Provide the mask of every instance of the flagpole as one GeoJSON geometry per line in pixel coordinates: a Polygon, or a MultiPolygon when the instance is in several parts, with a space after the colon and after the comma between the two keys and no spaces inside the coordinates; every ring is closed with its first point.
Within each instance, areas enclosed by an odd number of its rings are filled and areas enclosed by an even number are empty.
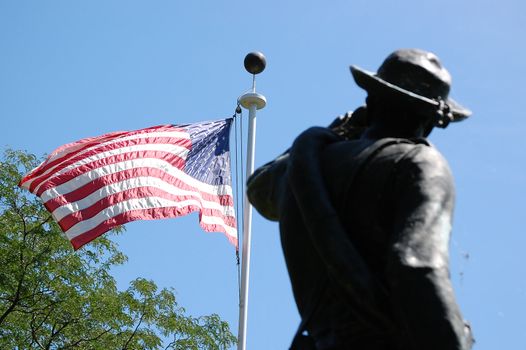
{"type": "MultiPolygon", "coordinates": [[[[244,94],[239,99],[239,104],[244,108],[249,110],[249,117],[247,149],[246,178],[252,174],[254,170],[254,162],[256,127],[256,110],[266,107],[266,99],[263,95],[256,93],[255,79],[255,75],[260,73],[265,69],[266,63],[264,55],[259,52],[252,52],[245,57],[244,64],[246,70],[253,75],[252,90],[244,94]]],[[[242,250],[241,275],[241,286],[239,312],[238,350],[246,350],[246,344],[247,323],[248,309],[248,296],[250,261],[251,239],[252,213],[252,207],[245,192],[244,197],[243,215],[244,221],[243,229],[242,250]]]]}

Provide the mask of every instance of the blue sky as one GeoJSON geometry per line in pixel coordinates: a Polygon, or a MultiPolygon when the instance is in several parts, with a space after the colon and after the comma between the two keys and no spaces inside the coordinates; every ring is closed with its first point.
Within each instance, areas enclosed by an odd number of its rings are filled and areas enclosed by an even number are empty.
{"type": "MultiPolygon", "coordinates": [[[[269,105],[258,113],[256,166],[265,163],[287,148],[298,133],[312,125],[327,125],[335,116],[362,104],[365,94],[354,84],[347,68],[352,63],[373,71],[392,50],[403,47],[417,47],[436,52],[453,76],[452,96],[475,112],[468,121],[433,132],[430,139],[447,158],[454,173],[457,189],[457,202],[451,247],[451,275],[463,314],[473,324],[478,350],[526,349],[523,332],[526,291],[526,266],[522,259],[526,240],[524,227],[525,163],[524,85],[526,49],[522,42],[526,32],[526,5],[518,0],[374,1],[370,0],[292,1],[16,1],[0,0],[0,96],[1,146],[27,150],[40,156],[67,142],[118,130],[130,130],[166,123],[187,123],[227,117],[233,113],[237,97],[250,87],[251,80],[241,64],[246,53],[256,50],[266,53],[267,70],[258,76],[258,91],[266,95],[269,105]]],[[[137,275],[155,280],[160,286],[174,286],[180,303],[193,315],[219,313],[237,333],[238,291],[234,249],[221,234],[201,232],[195,214],[183,218],[130,223],[125,233],[116,239],[130,261],[113,272],[122,288],[137,275]]],[[[281,250],[277,225],[254,213],[248,335],[248,349],[286,349],[299,323],[281,250]]]]}

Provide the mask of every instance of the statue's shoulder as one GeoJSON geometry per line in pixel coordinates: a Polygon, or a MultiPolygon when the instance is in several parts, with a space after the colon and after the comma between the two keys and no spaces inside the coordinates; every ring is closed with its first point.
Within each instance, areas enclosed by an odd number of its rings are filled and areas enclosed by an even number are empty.
{"type": "Polygon", "coordinates": [[[428,142],[424,143],[416,143],[412,145],[404,145],[401,147],[402,155],[397,162],[403,167],[409,167],[417,171],[435,174],[450,174],[451,172],[448,162],[438,149],[428,142]]]}
{"type": "Polygon", "coordinates": [[[452,172],[447,161],[437,148],[428,143],[415,143],[413,144],[404,142],[388,148],[378,154],[371,162],[371,171],[376,171],[379,169],[387,169],[391,168],[390,172],[394,187],[402,189],[410,188],[420,191],[426,190],[440,192],[444,190],[450,194],[454,193],[454,180],[452,172]]]}
{"type": "Polygon", "coordinates": [[[330,171],[340,171],[362,166],[366,163],[370,163],[386,165],[396,165],[402,168],[412,169],[414,168],[421,171],[428,171],[450,172],[448,162],[435,147],[425,139],[386,138],[375,140],[364,138],[353,140],[347,140],[335,143],[331,145],[325,150],[324,159],[324,167],[330,171]]]}
{"type": "Polygon", "coordinates": [[[331,144],[326,150],[325,155],[327,158],[336,159],[347,162],[354,162],[359,161],[364,158],[369,158],[402,157],[407,154],[411,157],[410,152],[424,153],[434,148],[427,140],[423,139],[386,138],[378,139],[369,139],[365,137],[351,140],[344,140],[331,144]]]}

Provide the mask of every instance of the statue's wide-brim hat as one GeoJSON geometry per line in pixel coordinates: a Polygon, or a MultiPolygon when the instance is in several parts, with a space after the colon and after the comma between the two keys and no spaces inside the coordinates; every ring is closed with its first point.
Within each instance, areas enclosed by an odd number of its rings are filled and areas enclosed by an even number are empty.
{"type": "Polygon", "coordinates": [[[443,116],[442,123],[446,124],[463,120],[471,115],[471,111],[448,97],[451,84],[451,77],[447,70],[442,66],[438,58],[433,53],[416,49],[405,49],[396,51],[387,57],[376,73],[365,70],[354,65],[350,67],[351,72],[356,83],[370,94],[393,98],[408,104],[417,112],[429,115],[437,114],[443,116]]]}

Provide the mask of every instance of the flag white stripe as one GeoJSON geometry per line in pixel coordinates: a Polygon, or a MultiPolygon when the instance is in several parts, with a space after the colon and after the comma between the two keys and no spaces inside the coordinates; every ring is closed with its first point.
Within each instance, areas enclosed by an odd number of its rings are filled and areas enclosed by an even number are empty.
{"type": "MultiPolygon", "coordinates": [[[[84,220],[78,223],[65,232],[66,235],[70,240],[96,227],[103,222],[116,216],[130,211],[147,209],[168,207],[183,208],[192,205],[200,207],[200,203],[196,200],[174,201],[158,197],[149,197],[145,198],[140,198],[123,201],[111,206],[100,212],[92,218],[84,220]]],[[[227,231],[229,226],[220,218],[218,223],[208,219],[204,222],[209,222],[223,226],[227,231]]],[[[235,232],[235,228],[231,228],[231,232],[235,232]]],[[[206,218],[204,214],[202,218],[206,218]]]]}
{"type": "MultiPolygon", "coordinates": [[[[190,139],[190,136],[187,132],[176,130],[172,131],[156,131],[146,132],[125,136],[115,137],[107,141],[103,142],[96,143],[75,155],[75,156],[79,156],[96,148],[103,146],[107,146],[119,142],[139,139],[157,137],[166,137],[184,139],[190,139]]],[[[87,142],[72,146],[66,148],[67,152],[61,152],[51,156],[49,163],[59,158],[64,157],[81,148],[86,146],[91,140],[85,139],[87,142]]],[[[64,159],[67,160],[68,158],[64,159]]]]}
{"type": "MultiPolygon", "coordinates": [[[[188,133],[180,131],[165,131],[161,132],[153,132],[137,134],[129,136],[117,138],[112,140],[101,143],[94,144],[94,145],[82,151],[75,155],[75,157],[80,156],[94,149],[103,146],[107,146],[119,142],[139,139],[146,138],[156,138],[167,137],[183,139],[190,139],[190,135],[188,133]]],[[[42,174],[30,180],[23,184],[23,188],[29,188],[32,182],[38,179],[45,177],[55,169],[65,162],[69,160],[68,157],[61,162],[52,167],[47,170],[42,174]]],[[[82,144],[78,147],[72,146],[74,149],[67,153],[61,152],[59,157],[58,155],[53,157],[45,162],[47,164],[57,159],[73,152],[86,145],[82,144]]],[[[33,172],[45,163],[43,163],[39,166],[31,171],[33,172]]],[[[73,163],[71,166],[64,169],[67,169],[74,165],[73,163]]],[[[59,174],[64,172],[62,171],[56,173],[59,174]]]]}
{"type": "Polygon", "coordinates": [[[237,233],[236,228],[234,228],[226,224],[222,218],[215,216],[211,216],[202,214],[201,221],[204,224],[214,225],[218,225],[224,228],[225,231],[228,235],[237,239],[237,233]]]}
{"type": "Polygon", "coordinates": [[[56,209],[52,213],[54,218],[58,221],[70,214],[87,208],[105,197],[127,190],[146,186],[155,188],[177,196],[194,196],[198,197],[203,208],[218,210],[224,213],[222,215],[235,216],[235,209],[231,206],[224,206],[219,203],[203,199],[201,192],[190,190],[185,190],[177,187],[158,178],[144,176],[125,180],[101,188],[84,198],[78,201],[67,204],[56,209]]]}
{"type": "MultiPolygon", "coordinates": [[[[160,151],[172,154],[185,160],[188,154],[189,150],[178,145],[166,144],[143,144],[120,148],[118,149],[100,153],[77,162],[57,172],[51,176],[45,181],[36,186],[33,192],[37,193],[40,187],[50,180],[80,166],[109,157],[126,153],[140,151],[160,151]]],[[[91,170],[96,171],[102,167],[91,170]]]]}
{"type": "Polygon", "coordinates": [[[82,174],[61,185],[49,189],[43,192],[41,196],[44,203],[59,196],[64,195],[79,188],[92,181],[103,176],[116,173],[125,170],[144,167],[157,168],[178,179],[190,186],[197,188],[201,191],[213,195],[233,195],[231,187],[227,185],[209,185],[193,178],[168,162],[158,158],[143,158],[141,159],[127,160],[122,162],[111,164],[82,174]]]}

